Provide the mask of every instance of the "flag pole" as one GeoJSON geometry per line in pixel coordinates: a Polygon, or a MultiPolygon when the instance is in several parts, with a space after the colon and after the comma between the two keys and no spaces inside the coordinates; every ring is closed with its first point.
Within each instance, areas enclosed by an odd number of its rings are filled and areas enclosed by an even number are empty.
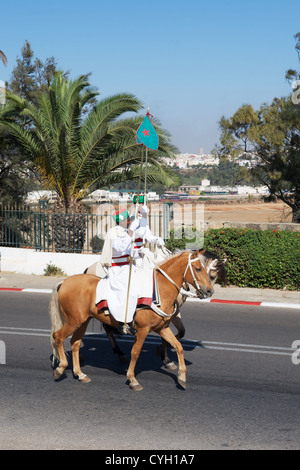
{"type": "MultiPolygon", "coordinates": [[[[146,150],[145,165],[145,179],[144,194],[144,198],[147,198],[146,197],[147,185],[147,165],[148,153],[148,149],[146,146],[146,150]]],[[[145,204],[145,200],[147,199],[143,199],[145,204]]]]}
{"type": "MultiPolygon", "coordinates": [[[[132,269],[133,261],[133,257],[135,238],[135,230],[134,230],[132,235],[131,246],[130,258],[129,275],[127,291],[126,305],[125,312],[125,320],[123,330],[125,334],[128,332],[127,318],[128,314],[129,298],[130,288],[132,269]]],[[[140,171],[138,186],[138,190],[136,206],[135,211],[135,219],[137,218],[138,214],[139,196],[140,198],[141,185],[142,173],[144,154],[144,150],[142,146],[142,153],[140,171]]]]}
{"type": "MultiPolygon", "coordinates": [[[[144,192],[144,196],[146,199],[147,184],[147,168],[148,152],[148,147],[146,147],[146,151],[145,164],[145,179],[144,192]]],[[[149,108],[148,106],[147,115],[148,116],[150,116],[149,108]]],[[[144,199],[144,204],[146,200],[144,199]]]]}
{"type": "MultiPolygon", "coordinates": [[[[147,168],[148,148],[153,150],[157,150],[159,146],[159,137],[149,118],[150,115],[148,106],[147,113],[143,121],[138,128],[136,134],[136,142],[138,145],[143,144],[146,148],[146,155],[145,178],[145,186],[144,197],[146,196],[147,174],[147,168]]],[[[126,304],[125,317],[125,322],[123,328],[123,332],[126,333],[128,332],[127,318],[129,301],[130,286],[132,271],[133,258],[135,238],[135,229],[132,235],[131,248],[130,259],[129,278],[128,283],[126,304]]],[[[135,219],[136,219],[138,215],[138,211],[139,201],[141,189],[141,183],[143,168],[143,157],[144,159],[143,146],[142,148],[142,153],[139,179],[137,201],[136,200],[135,219]]]]}

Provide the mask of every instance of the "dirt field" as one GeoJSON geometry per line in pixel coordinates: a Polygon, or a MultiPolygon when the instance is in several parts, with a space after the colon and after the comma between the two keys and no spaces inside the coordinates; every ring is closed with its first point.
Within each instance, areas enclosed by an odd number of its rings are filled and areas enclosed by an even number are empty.
{"type": "MultiPolygon", "coordinates": [[[[194,201],[180,202],[174,202],[173,207],[174,215],[179,217],[179,220],[184,217],[184,219],[187,223],[195,217],[195,213],[199,210],[203,208],[204,212],[204,222],[222,222],[269,223],[289,223],[292,219],[291,211],[287,205],[281,202],[271,203],[265,203],[259,200],[250,202],[244,199],[234,199],[228,198],[228,200],[211,200],[209,201],[198,199],[194,201]]],[[[113,213],[117,210],[123,210],[128,209],[130,213],[134,213],[134,206],[131,204],[128,205],[120,203],[120,205],[114,204],[95,206],[94,213],[98,214],[105,213],[109,209],[108,213],[113,213]]],[[[163,202],[156,203],[150,202],[151,215],[162,213],[163,202]]]]}
{"type": "Polygon", "coordinates": [[[287,205],[281,202],[273,203],[249,203],[240,201],[242,202],[234,204],[228,203],[229,204],[224,203],[220,204],[217,203],[211,204],[204,203],[204,218],[206,222],[219,222],[230,221],[228,222],[270,223],[291,222],[292,219],[290,210],[287,205]]]}

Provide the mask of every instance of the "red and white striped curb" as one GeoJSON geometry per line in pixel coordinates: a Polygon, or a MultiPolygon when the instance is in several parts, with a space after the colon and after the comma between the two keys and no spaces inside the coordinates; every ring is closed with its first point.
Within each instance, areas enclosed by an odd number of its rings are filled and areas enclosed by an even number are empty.
{"type": "Polygon", "coordinates": [[[300,309],[300,304],[278,302],[256,301],[231,300],[220,299],[216,299],[215,298],[211,299],[186,299],[190,301],[206,302],[220,304],[233,304],[238,305],[257,306],[266,307],[287,308],[300,309]]]}
{"type": "MultiPolygon", "coordinates": [[[[275,302],[259,301],[230,300],[218,299],[214,298],[210,299],[206,299],[188,298],[187,301],[208,303],[223,304],[245,305],[252,306],[270,307],[283,308],[300,309],[300,304],[292,303],[275,302]]],[[[51,294],[53,289],[24,288],[9,288],[1,287],[0,291],[12,291],[30,293],[44,293],[51,294]]]]}
{"type": "Polygon", "coordinates": [[[18,292],[37,293],[48,293],[46,294],[52,293],[52,289],[46,289],[28,288],[10,288],[2,287],[1,286],[0,291],[13,291],[18,292]]]}

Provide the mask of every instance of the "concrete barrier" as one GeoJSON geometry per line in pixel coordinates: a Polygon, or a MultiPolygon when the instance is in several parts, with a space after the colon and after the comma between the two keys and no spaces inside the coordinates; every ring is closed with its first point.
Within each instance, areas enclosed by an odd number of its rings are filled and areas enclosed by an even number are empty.
{"type": "Polygon", "coordinates": [[[87,267],[99,260],[99,254],[84,254],[41,252],[30,249],[3,247],[0,246],[0,271],[6,271],[24,274],[29,274],[44,275],[44,271],[50,263],[60,269],[69,276],[75,274],[83,273],[86,267],[87,267]]]}

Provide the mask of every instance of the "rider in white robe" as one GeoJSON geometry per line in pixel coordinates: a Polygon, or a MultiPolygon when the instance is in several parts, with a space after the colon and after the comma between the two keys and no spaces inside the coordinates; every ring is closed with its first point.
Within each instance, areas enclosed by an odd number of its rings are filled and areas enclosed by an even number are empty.
{"type": "MultiPolygon", "coordinates": [[[[153,235],[147,223],[146,228],[139,226],[135,233],[135,246],[134,257],[136,266],[142,267],[143,263],[143,258],[145,257],[152,258],[149,248],[144,247],[145,243],[149,243],[155,245],[157,245],[161,247],[165,245],[164,240],[161,238],[153,235]]],[[[153,268],[155,266],[153,263],[153,268]]]]}
{"type": "Polygon", "coordinates": [[[123,332],[123,325],[125,321],[129,326],[130,334],[135,332],[132,324],[135,311],[140,297],[150,303],[152,299],[152,284],[148,288],[148,295],[141,294],[142,278],[141,271],[134,263],[131,268],[131,275],[128,302],[127,317],[125,317],[130,267],[130,259],[131,247],[136,229],[143,238],[146,232],[147,220],[147,212],[144,207],[141,220],[137,219],[131,220],[127,211],[120,214],[116,214],[114,217],[118,225],[107,232],[100,260],[103,266],[107,267],[107,276],[99,282],[97,289],[97,305],[99,310],[107,308],[111,314],[119,323],[119,331],[123,332]]]}

